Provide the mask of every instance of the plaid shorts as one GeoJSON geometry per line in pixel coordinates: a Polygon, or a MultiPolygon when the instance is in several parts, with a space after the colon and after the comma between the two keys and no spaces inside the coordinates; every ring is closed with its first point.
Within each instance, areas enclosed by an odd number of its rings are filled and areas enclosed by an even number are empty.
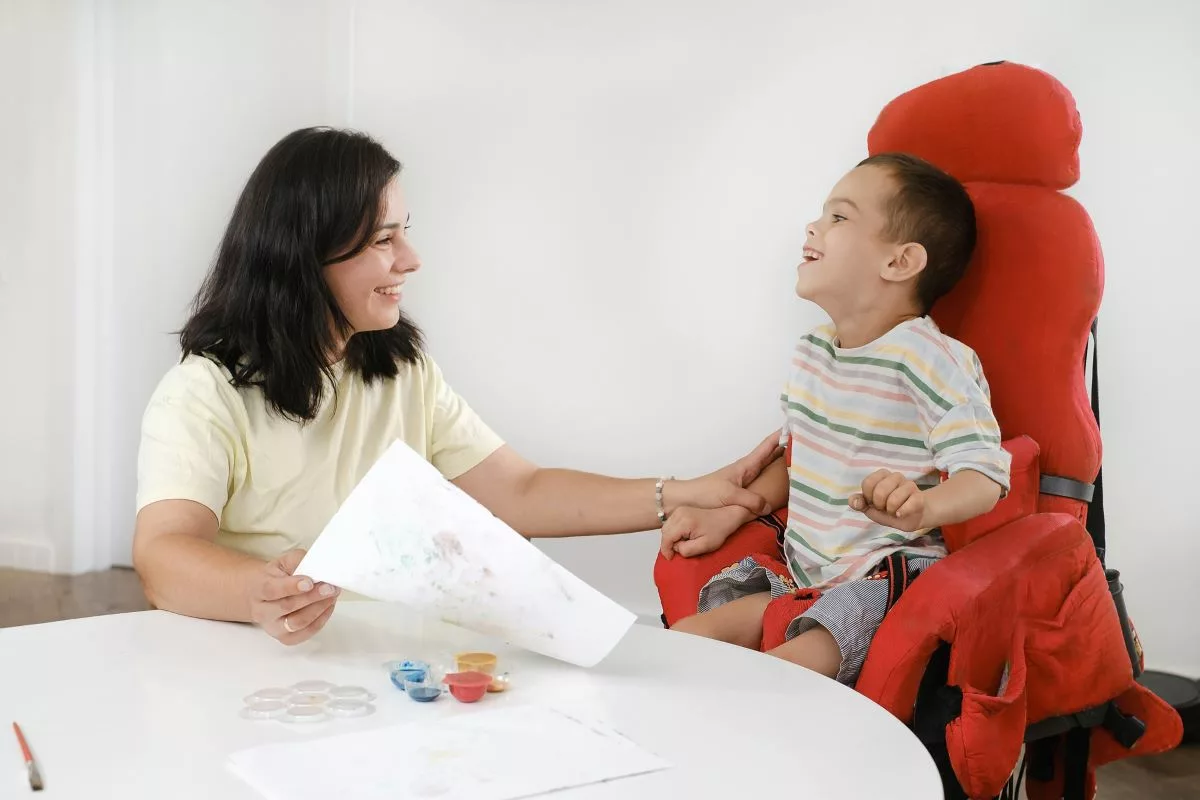
{"type": "Polygon", "coordinates": [[[798,589],[784,563],[774,555],[752,555],[727,568],[710,580],[700,591],[698,610],[705,613],[737,598],[770,591],[772,601],[763,616],[763,650],[769,650],[819,625],[829,631],[838,644],[842,659],[836,679],[849,687],[855,684],[874,636],[886,613],[904,587],[939,559],[928,557],[904,557],[886,559],[865,578],[835,585],[825,590],[798,589]],[[903,576],[889,574],[889,569],[905,571],[903,576]]]}

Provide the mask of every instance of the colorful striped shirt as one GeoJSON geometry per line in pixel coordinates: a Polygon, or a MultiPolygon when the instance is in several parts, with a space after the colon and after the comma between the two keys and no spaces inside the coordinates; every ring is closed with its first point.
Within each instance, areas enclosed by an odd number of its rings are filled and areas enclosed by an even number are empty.
{"type": "Polygon", "coordinates": [[[882,469],[901,473],[924,489],[939,484],[942,475],[972,468],[995,480],[1007,493],[1011,458],[1001,447],[1000,429],[991,408],[989,388],[976,354],[967,346],[943,334],[931,318],[923,317],[903,322],[878,339],[859,348],[839,348],[833,325],[822,326],[803,337],[795,352],[790,379],[781,398],[786,420],[780,443],[791,437],[790,486],[784,555],[798,586],[823,587],[863,577],[891,552],[937,557],[946,555],[940,531],[926,530],[909,533],[882,526],[849,507],[848,501],[872,472],[882,469]]]}

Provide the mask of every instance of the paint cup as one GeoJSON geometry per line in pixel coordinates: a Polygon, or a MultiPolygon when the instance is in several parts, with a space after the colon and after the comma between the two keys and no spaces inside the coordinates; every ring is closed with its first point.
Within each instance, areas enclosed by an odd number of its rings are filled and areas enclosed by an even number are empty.
{"type": "Polygon", "coordinates": [[[493,677],[492,681],[489,685],[487,691],[489,692],[498,693],[506,691],[510,684],[510,679],[508,673],[503,673],[493,677]]]}
{"type": "Polygon", "coordinates": [[[492,677],[488,674],[476,671],[462,671],[445,676],[445,681],[452,696],[461,702],[466,703],[476,702],[483,697],[492,681],[492,677]]]}
{"type": "Polygon", "coordinates": [[[425,703],[435,701],[442,694],[440,685],[421,680],[423,681],[404,681],[404,689],[409,698],[417,702],[425,703]]]}
{"type": "Polygon", "coordinates": [[[399,690],[405,690],[405,681],[424,682],[429,676],[429,666],[426,662],[405,660],[393,665],[396,667],[389,673],[392,682],[399,690]]]}
{"type": "Polygon", "coordinates": [[[461,672],[481,672],[491,676],[494,672],[497,664],[497,658],[493,653],[479,652],[458,653],[455,659],[457,668],[461,672]]]}

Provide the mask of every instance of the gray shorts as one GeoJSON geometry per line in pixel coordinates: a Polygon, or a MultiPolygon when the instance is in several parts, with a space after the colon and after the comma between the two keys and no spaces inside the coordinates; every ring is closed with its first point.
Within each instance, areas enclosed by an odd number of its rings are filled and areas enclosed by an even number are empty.
{"type": "MultiPolygon", "coordinates": [[[[856,682],[873,638],[888,609],[889,581],[863,579],[835,585],[823,591],[814,603],[789,623],[785,636],[788,641],[819,625],[829,631],[838,644],[842,659],[836,680],[852,687],[856,682]]],[[[796,587],[789,574],[782,575],[750,556],[723,571],[708,582],[700,592],[698,610],[705,613],[738,598],[757,593],[770,592],[773,599],[796,593],[796,587]]],[[[921,555],[907,558],[908,578],[909,583],[939,560],[921,555]]]]}

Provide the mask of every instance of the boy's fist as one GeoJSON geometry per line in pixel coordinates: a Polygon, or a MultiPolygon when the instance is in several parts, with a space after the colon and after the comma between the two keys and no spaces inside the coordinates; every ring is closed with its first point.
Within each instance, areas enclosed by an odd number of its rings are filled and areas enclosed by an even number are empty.
{"type": "Polygon", "coordinates": [[[850,497],[849,504],[852,509],[860,511],[877,524],[907,532],[915,532],[925,527],[926,506],[923,491],[911,480],[899,473],[880,469],[868,476],[862,483],[862,492],[850,497]]]}

